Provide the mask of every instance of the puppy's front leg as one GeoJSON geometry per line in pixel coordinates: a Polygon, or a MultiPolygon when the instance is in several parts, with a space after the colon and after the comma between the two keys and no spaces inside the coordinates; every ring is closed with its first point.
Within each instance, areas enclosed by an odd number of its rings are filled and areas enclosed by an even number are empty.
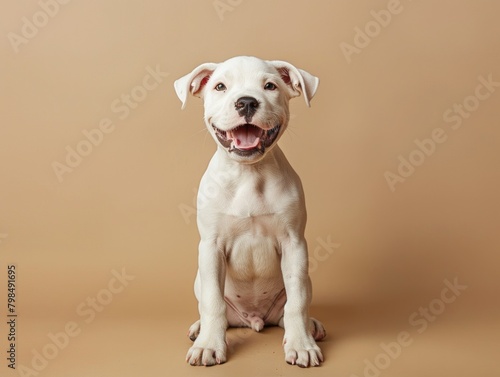
{"type": "Polygon", "coordinates": [[[224,299],[225,265],[225,258],[222,250],[218,249],[217,244],[213,241],[207,241],[201,240],[199,247],[199,277],[200,281],[197,282],[200,318],[201,325],[200,332],[192,347],[188,351],[186,359],[191,365],[211,365],[224,363],[226,360],[226,350],[225,333],[227,328],[226,307],[224,299]]]}
{"type": "Polygon", "coordinates": [[[285,359],[287,363],[304,367],[319,365],[323,360],[323,356],[312,335],[308,328],[309,321],[308,312],[308,307],[311,301],[312,291],[310,279],[308,273],[307,246],[306,242],[304,238],[294,240],[290,240],[282,244],[282,258],[281,265],[287,297],[287,301],[284,308],[283,325],[285,332],[283,343],[284,343],[285,359]]]}

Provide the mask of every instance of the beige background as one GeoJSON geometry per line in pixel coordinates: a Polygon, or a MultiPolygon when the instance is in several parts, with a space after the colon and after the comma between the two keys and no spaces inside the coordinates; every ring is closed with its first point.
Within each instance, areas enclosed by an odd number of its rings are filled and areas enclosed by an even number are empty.
{"type": "Polygon", "coordinates": [[[488,99],[472,100],[481,77],[500,82],[500,3],[492,1],[402,1],[387,26],[376,29],[371,12],[388,8],[388,1],[120,1],[75,1],[52,8],[44,20],[39,2],[7,2],[0,13],[1,37],[0,219],[1,376],[19,375],[6,367],[7,332],[6,315],[7,264],[17,264],[17,364],[31,367],[33,352],[50,349],[50,335],[63,331],[66,324],[74,321],[81,330],[38,374],[53,377],[242,375],[247,376],[376,376],[377,372],[364,370],[368,362],[384,362],[382,343],[395,342],[403,330],[409,333],[413,342],[379,371],[381,376],[498,376],[500,371],[493,359],[498,350],[499,316],[500,176],[499,87],[493,87],[488,99]],[[183,217],[181,210],[191,211],[198,182],[216,146],[202,126],[202,102],[192,98],[183,112],[173,89],[173,81],[204,61],[219,61],[242,54],[289,61],[321,78],[320,88],[309,110],[301,98],[291,102],[292,122],[280,144],[302,179],[306,193],[309,218],[307,232],[311,254],[311,275],[314,286],[312,313],[326,324],[329,336],[321,345],[326,361],[322,367],[306,371],[285,364],[281,346],[282,329],[268,328],[261,334],[230,330],[230,357],[227,364],[214,368],[191,368],[182,361],[190,343],[185,334],[198,313],[192,289],[196,269],[198,236],[194,216],[183,217]],[[436,128],[442,128],[447,138],[392,192],[383,175],[387,172],[397,173],[400,156],[418,158],[414,139],[429,139],[436,128]],[[54,162],[65,163],[68,146],[74,149],[104,119],[110,119],[115,128],[59,182],[53,168],[54,162]],[[441,311],[421,334],[408,320],[413,313],[432,304],[441,311]],[[473,108],[456,131],[442,118],[449,108],[464,101],[473,108]],[[354,45],[356,29],[369,27],[374,37],[347,60],[341,49],[342,42],[354,45]],[[88,297],[110,300],[89,324],[77,311],[88,297]],[[445,279],[468,287],[451,303],[438,306],[445,279]],[[117,270],[135,276],[121,292],[109,297],[105,291],[117,270]],[[33,16],[40,26],[16,49],[10,41],[33,16]],[[116,101],[132,91],[143,100],[127,113],[117,112],[116,101]],[[150,68],[163,72],[158,87],[147,92],[139,88],[150,68]],[[340,245],[329,254],[321,245],[326,240],[340,245]]]}

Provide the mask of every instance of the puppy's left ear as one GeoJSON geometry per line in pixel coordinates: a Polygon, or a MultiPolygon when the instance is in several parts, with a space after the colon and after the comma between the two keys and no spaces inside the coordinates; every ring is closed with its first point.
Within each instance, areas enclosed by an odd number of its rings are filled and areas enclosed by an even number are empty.
{"type": "Polygon", "coordinates": [[[182,77],[174,82],[175,91],[182,103],[182,109],[184,109],[187,99],[189,92],[193,95],[198,97],[202,97],[202,92],[204,88],[206,83],[218,65],[219,64],[213,63],[205,63],[195,68],[191,73],[190,73],[182,77]]]}
{"type": "Polygon", "coordinates": [[[277,69],[283,80],[291,90],[291,96],[294,97],[299,96],[302,92],[307,106],[310,106],[310,101],[316,93],[319,83],[319,78],[318,78],[303,70],[297,68],[288,62],[280,61],[270,61],[269,63],[273,65],[277,69]]]}

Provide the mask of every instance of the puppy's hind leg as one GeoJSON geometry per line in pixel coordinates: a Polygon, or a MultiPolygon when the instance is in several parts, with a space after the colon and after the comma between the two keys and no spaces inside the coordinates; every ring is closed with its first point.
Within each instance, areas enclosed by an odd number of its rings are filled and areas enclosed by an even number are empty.
{"type": "Polygon", "coordinates": [[[191,325],[188,332],[188,336],[190,340],[195,341],[198,336],[200,332],[201,324],[200,320],[197,320],[196,322],[191,325]]]}
{"type": "Polygon", "coordinates": [[[322,323],[316,319],[312,317],[310,317],[310,330],[313,337],[316,341],[320,341],[324,339],[326,336],[326,331],[322,323]]]}

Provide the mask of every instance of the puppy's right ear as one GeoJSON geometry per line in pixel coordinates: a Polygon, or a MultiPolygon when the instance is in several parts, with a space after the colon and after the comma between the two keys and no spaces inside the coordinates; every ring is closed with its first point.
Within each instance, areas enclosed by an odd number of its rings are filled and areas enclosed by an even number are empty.
{"type": "Polygon", "coordinates": [[[190,73],[182,77],[174,82],[175,91],[182,103],[182,109],[184,109],[187,99],[189,92],[193,95],[198,97],[202,97],[202,91],[205,85],[209,79],[211,75],[218,65],[219,64],[213,63],[205,63],[195,68],[191,73],[190,73]]]}

